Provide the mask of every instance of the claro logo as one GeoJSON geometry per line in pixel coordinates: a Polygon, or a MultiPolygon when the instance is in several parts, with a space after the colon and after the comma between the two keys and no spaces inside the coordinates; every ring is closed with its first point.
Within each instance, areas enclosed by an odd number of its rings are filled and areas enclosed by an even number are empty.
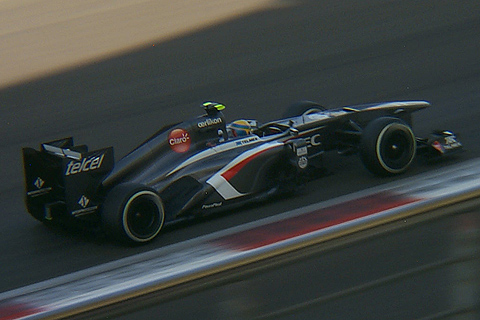
{"type": "Polygon", "coordinates": [[[179,153],[183,153],[189,150],[191,142],[189,133],[186,130],[182,129],[176,129],[171,131],[168,137],[168,145],[169,143],[171,149],[176,152],[179,153]]]}
{"type": "Polygon", "coordinates": [[[98,169],[101,167],[105,154],[100,154],[102,155],[98,155],[87,158],[85,158],[81,161],[75,161],[73,160],[68,163],[67,166],[65,173],[66,176],[77,174],[82,172],[86,172],[98,169]]]}

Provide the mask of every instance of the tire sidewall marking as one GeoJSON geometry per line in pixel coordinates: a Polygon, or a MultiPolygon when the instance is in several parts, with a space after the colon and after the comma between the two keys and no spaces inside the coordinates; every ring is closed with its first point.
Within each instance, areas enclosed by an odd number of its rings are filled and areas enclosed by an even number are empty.
{"type": "Polygon", "coordinates": [[[126,203],[123,208],[122,215],[123,228],[127,236],[132,240],[136,242],[147,242],[151,240],[156,237],[162,228],[165,220],[164,208],[161,200],[157,194],[151,191],[145,190],[136,192],[130,197],[126,203]],[[132,202],[142,196],[149,196],[153,200],[157,207],[161,212],[160,217],[161,221],[160,225],[157,231],[151,236],[145,239],[139,238],[133,234],[130,230],[128,226],[127,215],[128,210],[132,202]]]}

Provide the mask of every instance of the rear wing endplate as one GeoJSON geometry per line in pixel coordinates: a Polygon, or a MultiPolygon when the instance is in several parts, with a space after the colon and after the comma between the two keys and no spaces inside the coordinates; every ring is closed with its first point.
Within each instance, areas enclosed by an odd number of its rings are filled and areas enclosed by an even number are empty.
{"type": "Polygon", "coordinates": [[[69,215],[77,215],[91,213],[98,209],[98,201],[94,200],[99,197],[97,192],[103,178],[114,168],[114,156],[112,147],[91,151],[84,145],[74,146],[73,138],[70,137],[41,144],[38,151],[32,148],[23,148],[23,154],[26,196],[26,202],[29,212],[35,211],[36,215],[53,205],[62,204],[69,215]]]}

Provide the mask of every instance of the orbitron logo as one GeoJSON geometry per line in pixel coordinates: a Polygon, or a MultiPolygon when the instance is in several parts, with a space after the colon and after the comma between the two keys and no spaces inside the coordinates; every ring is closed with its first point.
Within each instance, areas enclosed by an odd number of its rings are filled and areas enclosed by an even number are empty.
{"type": "Polygon", "coordinates": [[[191,142],[189,133],[186,130],[182,129],[175,129],[170,132],[170,133],[168,137],[168,145],[169,143],[171,149],[176,152],[179,153],[183,153],[189,150],[191,142]]]}

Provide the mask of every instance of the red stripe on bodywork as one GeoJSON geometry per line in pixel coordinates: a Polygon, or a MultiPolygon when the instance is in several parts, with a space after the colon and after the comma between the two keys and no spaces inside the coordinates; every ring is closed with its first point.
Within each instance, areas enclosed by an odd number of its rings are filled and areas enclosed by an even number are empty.
{"type": "Polygon", "coordinates": [[[387,210],[418,201],[421,199],[403,197],[385,192],[342,203],[310,212],[294,217],[257,227],[237,234],[229,235],[213,241],[215,245],[218,245],[232,249],[244,251],[258,248],[292,238],[361,218],[387,210]]]}
{"type": "Polygon", "coordinates": [[[263,153],[277,146],[273,146],[273,147],[268,148],[258,152],[248,157],[224,172],[221,175],[224,179],[228,181],[234,177],[244,166],[263,153]]]}
{"type": "Polygon", "coordinates": [[[19,319],[27,316],[31,316],[41,312],[45,310],[38,308],[31,307],[25,304],[8,304],[6,305],[0,305],[0,320],[8,320],[19,319]]]}

